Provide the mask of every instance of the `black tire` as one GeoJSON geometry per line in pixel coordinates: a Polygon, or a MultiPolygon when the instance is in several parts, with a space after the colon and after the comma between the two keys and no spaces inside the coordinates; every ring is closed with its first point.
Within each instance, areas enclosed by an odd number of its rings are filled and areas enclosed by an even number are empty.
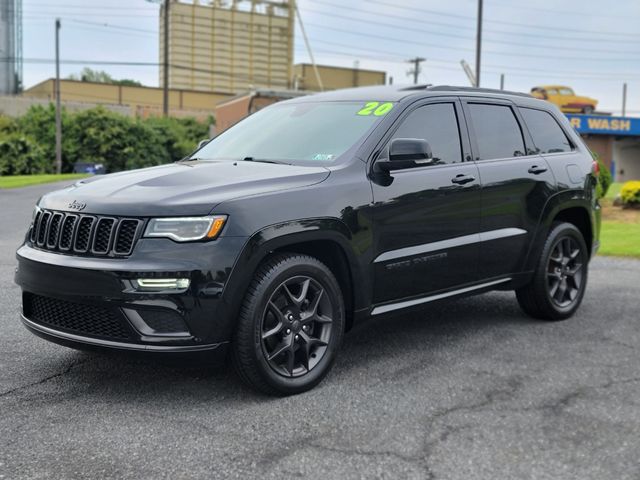
{"type": "Polygon", "coordinates": [[[585,293],[588,275],[588,264],[589,258],[586,243],[581,233],[574,225],[567,223],[555,223],[552,227],[544,246],[533,277],[530,283],[524,287],[516,290],[516,296],[520,306],[525,313],[534,318],[544,320],[562,320],[571,317],[579,307],[585,293]]]}
{"type": "Polygon", "coordinates": [[[594,107],[592,106],[586,106],[582,108],[582,113],[587,114],[592,114],[594,111],[594,107]]]}
{"type": "Polygon", "coordinates": [[[245,295],[241,308],[231,350],[232,363],[240,378],[249,386],[263,393],[280,396],[297,394],[315,387],[329,372],[343,339],[345,322],[344,303],[338,282],[328,267],[315,258],[303,254],[285,253],[271,256],[260,265],[245,295]]]}

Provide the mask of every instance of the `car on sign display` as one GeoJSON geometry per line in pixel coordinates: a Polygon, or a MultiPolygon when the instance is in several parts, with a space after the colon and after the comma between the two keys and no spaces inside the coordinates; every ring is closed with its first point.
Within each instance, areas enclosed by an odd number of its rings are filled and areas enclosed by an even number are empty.
{"type": "Polygon", "coordinates": [[[531,93],[534,97],[546,100],[556,105],[562,112],[569,113],[579,113],[590,114],[594,112],[599,100],[583,96],[579,96],[575,94],[572,88],[566,86],[556,85],[550,85],[548,86],[541,86],[532,88],[531,93]]]}
{"type": "Polygon", "coordinates": [[[589,261],[598,246],[599,210],[595,194],[596,172],[588,149],[556,106],[525,94],[445,86],[386,86],[333,91],[280,102],[256,112],[200,147],[187,159],[168,165],[93,177],[41,197],[22,246],[17,251],[18,267],[15,278],[22,291],[22,322],[34,334],[69,347],[173,354],[199,352],[228,354],[241,378],[256,390],[275,395],[295,394],[312,388],[324,378],[337,356],[345,333],[363,319],[415,309],[435,301],[496,290],[514,290],[520,306],[530,316],[544,320],[565,320],[577,310],[585,293],[589,261]]]}

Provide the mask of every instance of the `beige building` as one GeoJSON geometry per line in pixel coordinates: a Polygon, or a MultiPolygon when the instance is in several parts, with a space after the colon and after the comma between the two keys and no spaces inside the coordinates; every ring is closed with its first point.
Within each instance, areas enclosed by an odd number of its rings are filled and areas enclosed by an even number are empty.
{"type": "MultiPolygon", "coordinates": [[[[163,93],[162,88],[129,86],[68,80],[60,80],[61,102],[82,102],[87,103],[129,106],[131,115],[141,116],[162,115],[163,93]]],[[[206,118],[213,113],[216,104],[232,95],[216,92],[195,91],[184,89],[170,89],[169,94],[169,108],[171,116],[193,116],[197,118],[206,118]]],[[[54,87],[55,83],[54,79],[48,79],[24,91],[21,96],[43,99],[55,100],[54,87]]]]}
{"type": "MultiPolygon", "coordinates": [[[[346,88],[386,84],[386,72],[380,71],[351,68],[340,67],[324,65],[317,65],[318,73],[324,90],[332,90],[346,88]]],[[[294,87],[300,90],[313,91],[321,91],[312,64],[303,63],[294,65],[294,70],[295,80],[294,87]]]]}
{"type": "MultiPolygon", "coordinates": [[[[256,88],[290,89],[293,76],[293,54],[294,0],[169,0],[169,88],[223,92],[232,94],[256,88]]],[[[163,85],[164,43],[164,5],[160,13],[160,85],[163,85]]]]}

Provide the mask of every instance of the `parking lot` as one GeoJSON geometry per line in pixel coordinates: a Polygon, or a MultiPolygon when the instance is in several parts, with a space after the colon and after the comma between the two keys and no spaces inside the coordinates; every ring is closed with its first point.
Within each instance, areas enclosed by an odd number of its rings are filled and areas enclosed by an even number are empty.
{"type": "Polygon", "coordinates": [[[0,323],[4,337],[0,352],[0,478],[285,478],[564,479],[640,479],[640,261],[598,257],[593,261],[585,303],[574,318],[561,323],[541,323],[524,317],[510,291],[432,305],[420,313],[364,322],[348,334],[334,370],[318,388],[305,394],[283,399],[266,398],[244,388],[233,374],[219,367],[188,362],[158,361],[77,352],[44,341],[28,333],[18,321],[19,290],[13,283],[14,253],[26,229],[34,202],[53,185],[0,191],[0,323]]]}

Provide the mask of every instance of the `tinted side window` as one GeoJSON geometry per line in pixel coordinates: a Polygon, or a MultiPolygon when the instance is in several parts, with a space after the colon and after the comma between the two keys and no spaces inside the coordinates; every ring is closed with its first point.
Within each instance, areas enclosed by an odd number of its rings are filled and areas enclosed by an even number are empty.
{"type": "Polygon", "coordinates": [[[479,151],[477,156],[478,160],[506,158],[525,155],[525,146],[521,130],[513,111],[509,106],[472,103],[468,105],[479,151]]]}
{"type": "Polygon", "coordinates": [[[424,139],[430,144],[435,164],[462,162],[461,141],[455,108],[453,103],[442,103],[426,105],[418,108],[408,115],[394,134],[392,138],[413,138],[424,139]]]}
{"type": "Polygon", "coordinates": [[[534,143],[539,153],[550,153],[567,152],[572,150],[571,144],[564,132],[550,113],[544,111],[526,108],[520,108],[520,111],[531,134],[534,143]]]}

